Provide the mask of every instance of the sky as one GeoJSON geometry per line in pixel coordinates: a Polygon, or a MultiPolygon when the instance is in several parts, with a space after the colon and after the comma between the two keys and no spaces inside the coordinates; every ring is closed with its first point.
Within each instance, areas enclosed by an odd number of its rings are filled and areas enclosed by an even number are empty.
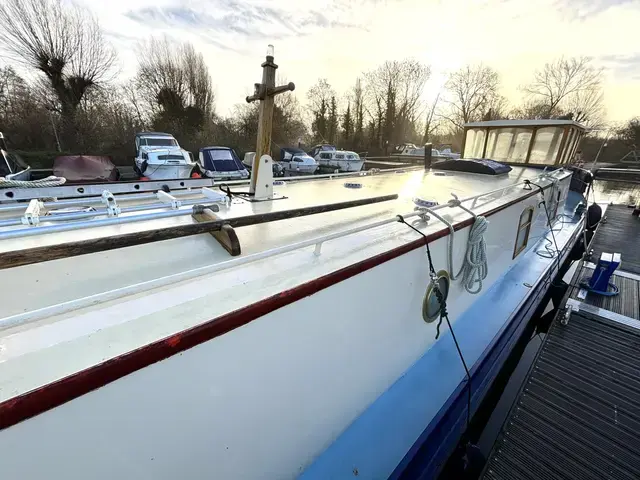
{"type": "Polygon", "coordinates": [[[589,56],[597,66],[605,67],[605,98],[608,121],[621,122],[640,114],[640,37],[637,30],[640,23],[640,0],[238,0],[75,0],[94,12],[119,55],[120,78],[134,76],[136,64],[136,44],[150,36],[166,34],[180,41],[188,40],[205,56],[215,88],[217,112],[230,115],[234,104],[241,103],[261,78],[261,65],[269,43],[274,45],[279,77],[296,83],[296,93],[301,100],[318,78],[326,78],[339,93],[346,92],[353,84],[357,76],[385,61],[415,58],[431,66],[432,75],[424,93],[425,101],[434,98],[443,87],[447,73],[470,63],[484,63],[500,72],[506,98],[517,103],[522,96],[518,88],[531,80],[535,69],[560,56],[589,56]]]}

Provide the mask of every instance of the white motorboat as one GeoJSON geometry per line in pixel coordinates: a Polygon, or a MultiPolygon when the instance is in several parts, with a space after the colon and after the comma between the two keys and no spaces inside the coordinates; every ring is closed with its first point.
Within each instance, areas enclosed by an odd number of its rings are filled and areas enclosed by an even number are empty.
{"type": "Polygon", "coordinates": [[[351,172],[357,172],[361,171],[365,161],[355,152],[342,150],[337,150],[335,146],[327,144],[322,144],[313,148],[309,153],[318,163],[321,170],[328,171],[351,172]]]}
{"type": "MultiPolygon", "coordinates": [[[[405,157],[414,157],[421,160],[424,158],[425,152],[425,146],[418,147],[414,144],[407,143],[396,146],[390,156],[405,157]]],[[[445,160],[458,159],[462,156],[458,153],[451,152],[451,148],[447,147],[439,150],[432,148],[431,155],[432,161],[437,162],[435,161],[445,160]]]]}
{"type": "Polygon", "coordinates": [[[189,152],[181,148],[175,138],[170,134],[158,132],[142,132],[137,134],[135,139],[136,145],[135,170],[142,177],[152,180],[190,178],[192,171],[196,164],[192,159],[189,152]]]}
{"type": "Polygon", "coordinates": [[[313,174],[318,170],[319,164],[315,159],[299,148],[283,147],[280,152],[280,165],[284,168],[285,174],[291,175],[300,174],[313,174]]]}

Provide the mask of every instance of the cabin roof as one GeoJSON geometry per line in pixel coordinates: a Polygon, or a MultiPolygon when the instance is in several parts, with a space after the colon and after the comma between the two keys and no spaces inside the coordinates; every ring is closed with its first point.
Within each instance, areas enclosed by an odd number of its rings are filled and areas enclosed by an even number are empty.
{"type": "Polygon", "coordinates": [[[200,148],[200,151],[215,150],[233,150],[229,147],[223,146],[206,146],[208,147],[204,147],[200,148]]]}
{"type": "Polygon", "coordinates": [[[172,134],[161,132],[140,132],[136,133],[136,136],[158,136],[169,137],[174,138],[172,134]]]}
{"type": "Polygon", "coordinates": [[[488,128],[489,127],[533,127],[538,126],[542,127],[547,126],[574,126],[586,131],[588,129],[583,125],[573,120],[555,119],[544,119],[530,120],[508,119],[506,120],[496,120],[476,122],[471,122],[464,125],[465,128],[480,127],[488,128]]]}

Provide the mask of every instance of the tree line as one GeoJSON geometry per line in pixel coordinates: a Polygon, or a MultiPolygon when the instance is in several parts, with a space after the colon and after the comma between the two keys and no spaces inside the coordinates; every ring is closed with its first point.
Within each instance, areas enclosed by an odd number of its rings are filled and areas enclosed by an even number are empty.
{"type": "MultiPolygon", "coordinates": [[[[8,0],[0,6],[0,48],[6,63],[0,66],[0,129],[15,150],[30,151],[107,154],[119,163],[131,162],[134,134],[145,129],[172,132],[185,149],[196,152],[200,147],[213,144],[231,146],[240,154],[255,149],[258,105],[237,104],[230,116],[216,114],[214,88],[204,57],[191,44],[178,42],[168,37],[153,38],[137,45],[137,72],[133,79],[118,83],[116,76],[116,56],[97,20],[85,9],[61,0],[8,0]],[[17,73],[15,65],[32,72],[28,80],[17,73]]],[[[503,95],[500,74],[488,65],[469,65],[450,73],[441,92],[430,102],[424,101],[424,89],[431,76],[431,67],[414,59],[387,61],[357,77],[347,92],[337,92],[326,78],[319,79],[304,95],[304,104],[291,92],[276,97],[273,127],[273,153],[281,146],[327,142],[370,155],[389,154],[394,145],[406,142],[446,144],[460,150],[462,126],[467,122],[508,118],[532,119],[571,118],[597,130],[606,130],[602,71],[588,58],[560,58],[531,73],[531,82],[521,87],[522,98],[519,104],[511,104],[503,95]]],[[[615,140],[626,146],[638,145],[638,118],[611,131],[615,140]]]]}

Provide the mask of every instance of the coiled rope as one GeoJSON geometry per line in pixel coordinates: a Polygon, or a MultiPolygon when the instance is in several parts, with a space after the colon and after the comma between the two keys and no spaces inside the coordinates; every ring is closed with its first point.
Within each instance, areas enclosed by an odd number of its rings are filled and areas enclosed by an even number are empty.
{"type": "Polygon", "coordinates": [[[486,243],[484,239],[484,233],[486,232],[489,222],[484,216],[478,216],[472,211],[461,204],[461,202],[456,195],[452,193],[453,198],[448,201],[447,205],[452,208],[458,207],[465,211],[474,217],[474,222],[471,228],[467,244],[467,248],[464,259],[463,264],[457,274],[454,274],[453,261],[453,240],[455,231],[451,223],[430,208],[420,208],[420,210],[433,216],[449,227],[450,233],[448,240],[448,268],[451,280],[456,280],[462,275],[462,283],[466,291],[471,294],[478,294],[482,289],[482,281],[487,277],[488,271],[488,266],[486,252],[486,243]]]}
{"type": "Polygon", "coordinates": [[[0,188],[16,187],[21,188],[30,188],[49,187],[53,187],[62,185],[66,183],[66,178],[54,176],[50,176],[45,178],[37,180],[28,181],[7,179],[4,177],[0,177],[0,188]]]}

